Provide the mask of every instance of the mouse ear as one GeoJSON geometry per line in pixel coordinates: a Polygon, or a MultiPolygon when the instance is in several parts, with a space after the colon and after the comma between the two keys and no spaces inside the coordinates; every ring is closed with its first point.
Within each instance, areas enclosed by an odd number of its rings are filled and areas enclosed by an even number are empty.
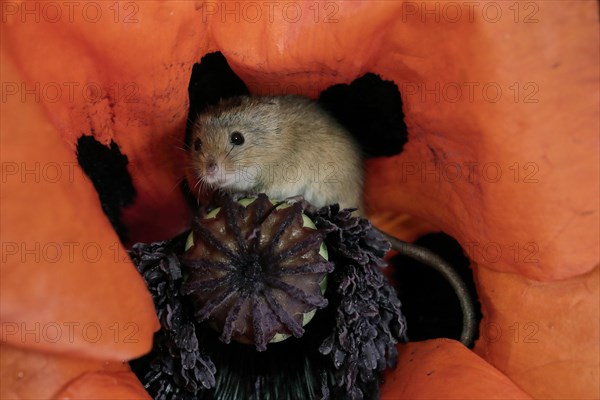
{"type": "Polygon", "coordinates": [[[271,106],[279,106],[281,103],[281,96],[269,96],[265,98],[264,99],[264,104],[271,106]]]}
{"type": "Polygon", "coordinates": [[[220,99],[219,103],[219,107],[221,108],[225,107],[230,108],[234,108],[239,107],[248,103],[249,96],[235,96],[234,97],[224,98],[220,99]]]}

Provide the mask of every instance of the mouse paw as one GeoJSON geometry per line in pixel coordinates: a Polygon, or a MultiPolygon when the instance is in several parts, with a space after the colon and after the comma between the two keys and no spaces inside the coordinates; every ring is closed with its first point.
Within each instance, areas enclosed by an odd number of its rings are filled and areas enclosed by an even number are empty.
{"type": "Polygon", "coordinates": [[[230,194],[230,198],[235,202],[237,202],[242,199],[256,197],[256,193],[252,192],[235,192],[230,194]]]}
{"type": "Polygon", "coordinates": [[[306,202],[306,201],[302,195],[294,195],[296,196],[292,196],[285,198],[285,200],[289,205],[293,204],[297,202],[306,202]]]}
{"type": "Polygon", "coordinates": [[[225,198],[227,198],[234,202],[238,202],[240,200],[245,198],[256,197],[256,194],[249,192],[232,192],[220,190],[214,193],[211,203],[216,204],[223,204],[225,198]]]}
{"type": "Polygon", "coordinates": [[[286,203],[292,205],[296,203],[300,203],[303,209],[304,210],[311,211],[315,211],[318,209],[310,203],[301,195],[297,195],[295,196],[288,197],[283,201],[286,203]]]}

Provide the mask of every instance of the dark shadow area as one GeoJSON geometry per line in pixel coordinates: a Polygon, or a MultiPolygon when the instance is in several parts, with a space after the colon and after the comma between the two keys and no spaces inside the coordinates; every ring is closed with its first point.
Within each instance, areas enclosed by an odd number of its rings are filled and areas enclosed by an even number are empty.
{"type": "MultiPolygon", "coordinates": [[[[419,341],[436,338],[449,338],[459,340],[461,335],[462,325],[462,313],[460,304],[450,284],[435,270],[406,256],[396,255],[390,261],[394,268],[393,276],[396,281],[396,286],[402,305],[402,310],[407,320],[409,341],[419,341]]],[[[477,328],[482,317],[480,305],[476,290],[469,259],[465,256],[462,248],[456,240],[444,233],[432,233],[419,238],[415,243],[436,253],[454,267],[456,271],[464,281],[475,303],[477,322],[477,328]]],[[[480,336],[478,331],[476,337],[480,336]]]]}
{"type": "Polygon", "coordinates": [[[190,105],[186,127],[185,142],[186,147],[188,146],[191,134],[191,124],[197,115],[201,113],[209,106],[218,103],[220,99],[228,98],[241,95],[250,95],[249,90],[241,79],[232,71],[223,55],[219,52],[210,53],[202,57],[201,61],[193,66],[192,73],[188,89],[190,105]]]}
{"type": "Polygon", "coordinates": [[[120,239],[124,244],[128,239],[128,233],[126,227],[121,220],[121,209],[132,204],[136,195],[136,191],[127,167],[129,159],[121,151],[117,143],[111,141],[110,146],[106,146],[97,141],[93,136],[82,135],[77,142],[77,160],[82,169],[91,180],[98,194],[102,208],[120,239]]]}
{"type": "Polygon", "coordinates": [[[382,80],[379,76],[373,73],[368,73],[356,79],[350,85],[342,84],[334,85],[321,93],[319,100],[320,104],[334,116],[356,139],[361,146],[366,157],[389,156],[401,153],[404,145],[408,140],[407,128],[404,119],[401,95],[395,82],[382,80]]]}

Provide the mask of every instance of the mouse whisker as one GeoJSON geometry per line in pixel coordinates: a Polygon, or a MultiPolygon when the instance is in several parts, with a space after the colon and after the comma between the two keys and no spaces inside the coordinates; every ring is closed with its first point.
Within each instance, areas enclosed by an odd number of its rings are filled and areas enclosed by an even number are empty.
{"type": "Polygon", "coordinates": [[[188,159],[183,168],[187,169],[196,170],[198,169],[197,163],[192,160],[188,159]]]}
{"type": "Polygon", "coordinates": [[[233,145],[230,150],[229,150],[225,156],[225,159],[228,157],[234,148],[233,145]]]}
{"type": "Polygon", "coordinates": [[[192,190],[196,190],[196,189],[200,190],[204,188],[205,184],[203,177],[199,177],[196,181],[196,182],[192,190]]]}
{"type": "Polygon", "coordinates": [[[204,178],[205,177],[201,177],[198,181],[199,185],[197,185],[198,187],[197,193],[198,193],[196,197],[197,199],[198,205],[200,205],[200,199],[202,196],[202,192],[210,191],[211,185],[206,182],[204,178]]]}
{"type": "Polygon", "coordinates": [[[190,126],[196,126],[198,119],[199,115],[200,114],[196,115],[195,119],[190,118],[189,115],[186,119],[186,122],[190,124],[190,126]]]}
{"type": "Polygon", "coordinates": [[[169,145],[178,148],[182,148],[188,151],[191,149],[190,144],[186,143],[184,139],[179,137],[173,137],[172,136],[168,137],[168,139],[170,141],[169,145]]]}
{"type": "Polygon", "coordinates": [[[168,193],[170,194],[171,193],[178,187],[180,186],[183,181],[185,181],[185,176],[179,177],[176,181],[175,185],[171,187],[171,188],[168,193]]]}

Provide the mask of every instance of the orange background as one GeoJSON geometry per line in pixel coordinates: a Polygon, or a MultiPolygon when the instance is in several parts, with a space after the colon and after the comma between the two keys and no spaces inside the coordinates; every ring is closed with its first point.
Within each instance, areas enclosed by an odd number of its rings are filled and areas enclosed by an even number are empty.
{"type": "Polygon", "coordinates": [[[396,83],[402,92],[410,140],[401,155],[368,161],[366,195],[369,212],[382,228],[409,240],[426,231],[441,230],[457,239],[470,256],[483,310],[482,335],[473,353],[453,341],[431,341],[400,346],[400,368],[388,374],[382,398],[599,398],[599,182],[598,5],[594,1],[482,2],[460,7],[461,18],[446,4],[397,1],[294,3],[294,8],[262,6],[258,20],[245,2],[146,1],[122,3],[99,2],[84,15],[82,6],[57,18],[40,2],[2,2],[1,230],[2,234],[1,303],[2,338],[0,393],[1,398],[143,398],[146,394],[123,362],[148,352],[157,324],[150,296],[102,212],[94,187],[75,165],[72,176],[50,182],[23,171],[57,161],[65,166],[76,164],[75,142],[83,134],[92,134],[105,145],[114,139],[126,156],[138,196],[123,218],[133,241],[154,241],[175,235],[188,225],[189,213],[177,186],[182,175],[181,148],[188,106],[187,91],[192,65],[205,54],[219,50],[255,94],[298,92],[313,97],[332,84],[348,83],[370,71],[396,83]],[[26,251],[52,243],[64,249],[66,243],[76,243],[76,252],[53,263],[26,251]],[[53,343],[23,330],[80,323],[53,343]],[[463,179],[451,180],[447,174],[459,165],[463,179]],[[96,257],[79,250],[86,246],[100,251],[96,257]],[[474,179],[465,178],[469,165],[476,165],[474,179]],[[103,333],[92,338],[85,324],[103,333]],[[134,329],[134,342],[123,337],[134,329]],[[57,98],[50,90],[62,88],[57,98]]]}

